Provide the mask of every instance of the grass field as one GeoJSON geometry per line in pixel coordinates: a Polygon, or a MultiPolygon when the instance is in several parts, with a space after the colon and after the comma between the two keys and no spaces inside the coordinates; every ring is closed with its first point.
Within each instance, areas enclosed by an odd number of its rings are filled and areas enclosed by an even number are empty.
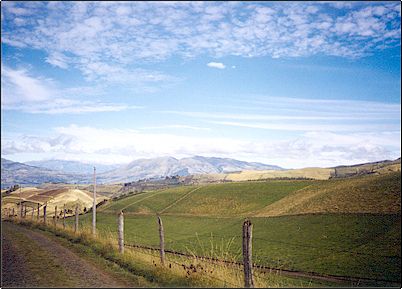
{"type": "MultiPolygon", "coordinates": [[[[105,236],[117,236],[117,212],[123,209],[125,213],[125,235],[126,243],[139,244],[158,247],[159,241],[156,213],[163,211],[161,215],[165,229],[166,248],[187,253],[228,259],[241,260],[241,226],[245,216],[250,216],[254,225],[253,234],[253,259],[255,263],[278,268],[356,277],[380,279],[400,282],[401,261],[400,200],[400,173],[392,173],[379,176],[368,176],[338,180],[314,181],[268,181],[214,184],[202,186],[185,186],[179,188],[142,193],[113,202],[98,210],[98,231],[105,236]],[[257,215],[281,203],[291,211],[269,217],[257,215]],[[305,200],[296,206],[292,206],[289,198],[305,200]]],[[[91,215],[81,216],[81,226],[88,226],[91,221],[91,215]]]]}

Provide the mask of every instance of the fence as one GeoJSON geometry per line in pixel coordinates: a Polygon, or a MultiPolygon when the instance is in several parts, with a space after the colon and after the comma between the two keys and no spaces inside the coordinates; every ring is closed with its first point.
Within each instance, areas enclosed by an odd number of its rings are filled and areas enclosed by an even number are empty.
{"type": "MultiPolygon", "coordinates": [[[[184,257],[193,258],[204,261],[219,263],[236,267],[242,269],[244,277],[244,287],[249,288],[254,288],[254,274],[253,270],[257,270],[260,272],[279,272],[284,275],[296,277],[304,277],[317,280],[336,282],[352,282],[356,284],[361,284],[373,282],[379,282],[399,284],[401,282],[382,279],[356,277],[326,274],[279,268],[257,264],[252,262],[252,245],[253,235],[252,237],[253,226],[250,220],[246,219],[242,225],[242,252],[243,262],[233,261],[206,256],[201,256],[193,254],[188,254],[169,249],[165,249],[165,233],[161,216],[157,215],[156,220],[158,224],[158,230],[159,240],[159,246],[153,247],[139,244],[127,243],[124,239],[124,214],[121,210],[117,217],[118,248],[120,253],[124,255],[124,248],[137,248],[151,251],[159,253],[160,262],[162,266],[165,266],[166,260],[165,254],[169,254],[184,257]]],[[[294,246],[302,248],[317,248],[319,247],[303,244],[297,244],[289,242],[276,240],[270,240],[262,238],[254,238],[254,239],[266,242],[280,243],[290,246],[294,246]]],[[[376,255],[368,253],[354,252],[345,250],[329,249],[333,252],[338,253],[352,253],[358,255],[363,255],[388,258],[398,258],[398,256],[376,255]]],[[[74,232],[79,233],[79,217],[80,213],[77,205],[74,216],[74,232]]],[[[12,218],[16,216],[14,209],[4,209],[6,217],[12,218]]],[[[43,205],[43,223],[47,225],[47,205],[43,205]]],[[[63,229],[66,229],[66,208],[64,205],[63,210],[63,229]]],[[[20,218],[27,218],[26,209],[21,207],[20,213],[20,218]]],[[[57,221],[57,206],[55,210],[54,224],[56,227],[57,221]]],[[[31,219],[33,220],[35,208],[32,207],[31,219]]],[[[220,281],[230,284],[227,280],[220,280],[220,281]]],[[[38,211],[38,221],[39,219],[39,209],[38,211]]],[[[213,275],[208,277],[215,278],[213,275]]],[[[176,232],[175,234],[182,235],[176,232]]]]}

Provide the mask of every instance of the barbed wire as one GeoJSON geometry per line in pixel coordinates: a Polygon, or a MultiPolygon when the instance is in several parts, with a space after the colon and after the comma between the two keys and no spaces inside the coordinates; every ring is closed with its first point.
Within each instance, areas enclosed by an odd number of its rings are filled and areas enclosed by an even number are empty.
{"type": "MultiPolygon", "coordinates": [[[[239,287],[239,285],[234,284],[226,280],[223,280],[215,276],[207,274],[204,274],[203,277],[205,277],[220,281],[221,282],[226,283],[235,287],[239,287]]],[[[181,267],[185,266],[185,265],[174,260],[170,259],[165,261],[175,264],[181,267]]],[[[143,251],[140,252],[143,253],[147,255],[149,255],[156,258],[160,256],[156,255],[155,255],[151,253],[143,251]]],[[[144,248],[145,246],[144,247],[140,247],[140,248],[147,249],[154,251],[158,251],[161,249],[157,248],[144,248]]],[[[133,247],[142,246],[140,245],[124,244],[126,245],[125,246],[133,247]]],[[[179,256],[183,257],[187,257],[188,256],[182,255],[179,256]]],[[[164,253],[172,253],[170,252],[164,251],[166,252],[164,253]]]]}

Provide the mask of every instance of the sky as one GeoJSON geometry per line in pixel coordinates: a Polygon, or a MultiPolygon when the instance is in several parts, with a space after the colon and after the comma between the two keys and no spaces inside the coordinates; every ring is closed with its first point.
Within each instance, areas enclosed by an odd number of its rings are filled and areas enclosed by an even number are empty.
{"type": "Polygon", "coordinates": [[[325,167],[399,158],[401,154],[401,8],[400,1],[380,2],[224,2],[83,2],[77,1],[29,2],[1,1],[1,157],[20,162],[53,159],[74,160],[90,163],[121,164],[140,158],[170,156],[179,158],[197,155],[232,158],[281,166],[285,168],[325,167]]]}

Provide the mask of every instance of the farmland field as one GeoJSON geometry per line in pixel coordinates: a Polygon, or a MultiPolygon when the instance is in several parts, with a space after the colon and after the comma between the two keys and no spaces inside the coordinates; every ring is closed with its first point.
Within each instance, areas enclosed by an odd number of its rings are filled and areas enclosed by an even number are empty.
{"type": "MultiPolygon", "coordinates": [[[[177,188],[143,193],[113,202],[98,210],[97,224],[100,235],[117,235],[117,212],[123,209],[125,213],[125,242],[129,244],[138,244],[158,247],[159,243],[156,215],[160,211],[165,228],[166,249],[206,256],[211,256],[241,261],[241,227],[244,217],[250,217],[253,224],[253,259],[255,263],[281,269],[288,269],[327,274],[395,281],[400,282],[401,259],[400,204],[400,173],[391,173],[380,176],[368,176],[339,180],[313,181],[267,181],[215,184],[202,186],[185,186],[177,188]],[[291,212],[268,216],[259,216],[277,203],[292,204],[286,200],[294,195],[301,197],[303,193],[310,195],[301,206],[294,206],[291,212]]],[[[88,214],[81,217],[81,226],[89,226],[92,216],[88,214]]],[[[68,222],[72,224],[72,218],[68,222]]]]}

